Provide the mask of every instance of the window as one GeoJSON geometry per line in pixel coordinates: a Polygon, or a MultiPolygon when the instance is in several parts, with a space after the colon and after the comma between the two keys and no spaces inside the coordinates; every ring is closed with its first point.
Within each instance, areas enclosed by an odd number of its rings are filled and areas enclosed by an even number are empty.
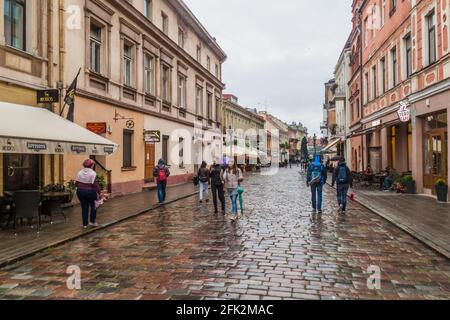
{"type": "Polygon", "coordinates": [[[179,168],[182,169],[184,168],[184,138],[179,138],[179,168]]]}
{"type": "Polygon", "coordinates": [[[212,94],[208,92],[207,97],[208,119],[208,120],[212,121],[213,115],[213,98],[212,94]]]}
{"type": "Polygon", "coordinates": [[[391,0],[390,16],[391,16],[395,13],[397,5],[397,0],[391,0]]]}
{"type": "Polygon", "coordinates": [[[375,4],[372,8],[372,16],[371,14],[372,21],[371,32],[371,36],[373,39],[375,35],[375,31],[377,27],[377,20],[376,7],[375,4]]]}
{"type": "Polygon", "coordinates": [[[123,59],[124,63],[124,84],[131,87],[132,83],[131,79],[132,77],[132,60],[133,62],[132,55],[132,46],[128,44],[124,44],[124,55],[123,59]]]}
{"type": "Polygon", "coordinates": [[[161,16],[162,25],[161,28],[162,26],[162,30],[167,36],[168,32],[168,16],[164,13],[162,11],[161,16]]]}
{"type": "Polygon", "coordinates": [[[428,54],[428,64],[432,64],[432,63],[436,62],[436,27],[435,14],[434,10],[426,17],[427,29],[427,42],[428,54]]]}
{"type": "Polygon", "coordinates": [[[375,99],[377,96],[377,79],[376,70],[376,66],[373,66],[372,69],[372,99],[375,99]]]}
{"type": "Polygon", "coordinates": [[[161,84],[162,82],[162,98],[164,102],[171,102],[170,83],[170,67],[164,64],[162,66],[162,70],[161,74],[162,78],[161,84]]]}
{"type": "Polygon", "coordinates": [[[356,112],[358,120],[360,117],[360,101],[358,98],[356,101],[356,110],[358,112],[356,112]]]}
{"type": "Polygon", "coordinates": [[[196,115],[201,116],[202,116],[203,112],[203,88],[199,87],[197,87],[196,94],[196,115]]]}
{"type": "Polygon", "coordinates": [[[178,45],[182,48],[184,48],[184,44],[185,42],[184,37],[185,39],[184,32],[181,28],[179,28],[178,35],[178,45]]]}
{"type": "Polygon", "coordinates": [[[179,75],[178,78],[178,105],[180,109],[186,109],[186,80],[185,76],[181,75],[179,75]]]}
{"type": "Polygon", "coordinates": [[[391,64],[391,75],[392,79],[391,81],[392,87],[395,87],[397,84],[398,77],[397,76],[397,66],[398,68],[397,61],[397,51],[395,46],[390,52],[391,64]]]}
{"type": "Polygon", "coordinates": [[[391,126],[391,160],[391,167],[392,169],[396,169],[396,137],[397,129],[394,125],[392,128],[391,126]]]}
{"type": "Polygon", "coordinates": [[[216,122],[219,123],[221,122],[220,107],[220,99],[218,98],[216,98],[215,113],[216,118],[216,122]]]}
{"type": "Polygon", "coordinates": [[[164,135],[163,137],[162,146],[162,158],[168,165],[169,161],[168,153],[169,141],[169,136],[164,135]]]}
{"type": "Polygon", "coordinates": [[[25,50],[26,32],[26,21],[25,17],[26,7],[25,0],[4,0],[4,28],[6,44],[13,47],[21,50],[25,50]]]}
{"type": "Polygon", "coordinates": [[[409,35],[404,39],[405,47],[405,55],[406,73],[406,77],[409,78],[411,76],[412,72],[412,53],[411,40],[411,36],[409,35]]]}
{"type": "Polygon", "coordinates": [[[90,70],[95,72],[97,73],[101,73],[101,58],[102,36],[102,28],[93,24],[91,24],[90,31],[90,70]]]}
{"type": "Polygon", "coordinates": [[[216,78],[220,79],[219,78],[219,66],[217,63],[215,66],[215,74],[216,78]]]}
{"type": "Polygon", "coordinates": [[[380,61],[380,66],[381,86],[380,85],[381,92],[383,95],[386,91],[386,60],[384,56],[380,61]]]}
{"type": "Polygon", "coordinates": [[[144,76],[145,88],[145,92],[149,94],[153,94],[153,90],[154,68],[154,64],[153,59],[150,55],[146,54],[144,56],[144,76]]]}
{"type": "Polygon", "coordinates": [[[380,20],[381,26],[384,26],[385,22],[386,12],[386,0],[380,0],[382,1],[381,4],[381,18],[380,20]]]}
{"type": "Polygon", "coordinates": [[[211,69],[211,60],[209,56],[207,58],[207,68],[209,72],[211,69]]]}
{"type": "Polygon", "coordinates": [[[367,103],[369,100],[369,74],[367,73],[365,73],[364,78],[364,103],[367,103]]]}
{"type": "Polygon", "coordinates": [[[144,14],[148,19],[152,20],[152,1],[150,0],[144,0],[144,14]]]}
{"type": "Polygon", "coordinates": [[[366,18],[364,24],[365,28],[364,26],[364,44],[366,48],[368,45],[368,36],[369,32],[368,34],[369,25],[368,18],[366,18]]]}
{"type": "Polygon", "coordinates": [[[133,135],[133,131],[131,130],[124,130],[123,133],[123,167],[126,168],[131,168],[132,166],[132,149],[133,135]]]}
{"type": "Polygon", "coordinates": [[[201,46],[197,46],[197,60],[200,64],[201,62],[201,46]]]}

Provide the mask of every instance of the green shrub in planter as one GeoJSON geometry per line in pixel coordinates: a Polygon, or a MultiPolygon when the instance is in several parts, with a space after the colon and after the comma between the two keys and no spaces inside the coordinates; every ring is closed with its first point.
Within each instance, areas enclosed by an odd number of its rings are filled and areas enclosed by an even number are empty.
{"type": "Polygon", "coordinates": [[[448,190],[448,186],[446,181],[442,179],[440,179],[436,181],[435,187],[436,191],[437,199],[439,202],[447,202],[448,190]]]}
{"type": "Polygon", "coordinates": [[[106,189],[106,185],[107,185],[105,177],[102,175],[97,175],[97,179],[101,190],[105,190],[106,189]]]}
{"type": "Polygon", "coordinates": [[[410,194],[414,194],[416,193],[415,186],[415,182],[412,176],[410,175],[403,177],[402,182],[406,189],[406,193],[410,194]]]}

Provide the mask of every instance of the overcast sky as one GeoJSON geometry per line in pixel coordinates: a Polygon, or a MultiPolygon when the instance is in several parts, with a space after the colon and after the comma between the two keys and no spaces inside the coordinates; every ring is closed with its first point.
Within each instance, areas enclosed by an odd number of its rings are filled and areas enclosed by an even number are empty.
{"type": "Polygon", "coordinates": [[[228,85],[224,93],[231,93],[237,96],[241,105],[266,110],[286,122],[299,121],[308,127],[310,134],[319,133],[324,99],[324,83],[331,78],[339,56],[351,30],[351,0],[184,0],[193,12],[229,56],[223,67],[223,81],[228,85]]]}

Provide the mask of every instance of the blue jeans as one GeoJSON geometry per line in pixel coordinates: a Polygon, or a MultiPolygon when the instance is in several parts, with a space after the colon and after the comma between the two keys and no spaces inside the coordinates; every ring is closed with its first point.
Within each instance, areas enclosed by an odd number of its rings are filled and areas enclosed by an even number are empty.
{"type": "Polygon", "coordinates": [[[322,201],[323,185],[324,184],[320,183],[316,185],[311,185],[312,199],[312,205],[313,209],[318,210],[322,210],[322,201]]]}
{"type": "Polygon", "coordinates": [[[95,202],[97,199],[97,195],[96,191],[92,190],[82,189],[78,189],[77,192],[77,196],[80,202],[82,210],[82,216],[83,226],[87,226],[89,222],[89,217],[91,223],[95,223],[96,221],[96,213],[95,202]],[[89,211],[90,213],[90,218],[89,215],[89,211]]]}
{"type": "Polygon", "coordinates": [[[228,193],[231,199],[232,205],[232,213],[233,215],[237,215],[238,213],[238,202],[237,204],[238,198],[238,194],[237,189],[228,189],[228,193]]]}
{"type": "Polygon", "coordinates": [[[347,184],[341,184],[343,185],[338,184],[337,187],[337,199],[339,206],[342,206],[342,208],[345,212],[346,209],[347,201],[347,196],[349,189],[349,185],[347,184]]]}
{"type": "Polygon", "coordinates": [[[160,204],[164,203],[166,198],[166,189],[167,183],[165,182],[158,182],[157,187],[158,199],[160,204]]]}
{"type": "Polygon", "coordinates": [[[200,201],[205,200],[207,200],[209,197],[209,193],[208,189],[209,187],[208,182],[199,182],[199,195],[200,201]]]}

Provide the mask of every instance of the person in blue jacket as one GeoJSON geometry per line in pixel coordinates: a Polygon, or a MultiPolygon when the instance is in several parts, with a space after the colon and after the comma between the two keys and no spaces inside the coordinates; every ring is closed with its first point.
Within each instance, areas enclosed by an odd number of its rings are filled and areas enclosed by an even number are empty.
{"type": "Polygon", "coordinates": [[[322,200],[323,186],[327,180],[327,172],[326,167],[322,164],[322,160],[320,155],[315,157],[314,162],[309,165],[307,173],[307,186],[311,188],[313,213],[322,213],[322,200]]]}

